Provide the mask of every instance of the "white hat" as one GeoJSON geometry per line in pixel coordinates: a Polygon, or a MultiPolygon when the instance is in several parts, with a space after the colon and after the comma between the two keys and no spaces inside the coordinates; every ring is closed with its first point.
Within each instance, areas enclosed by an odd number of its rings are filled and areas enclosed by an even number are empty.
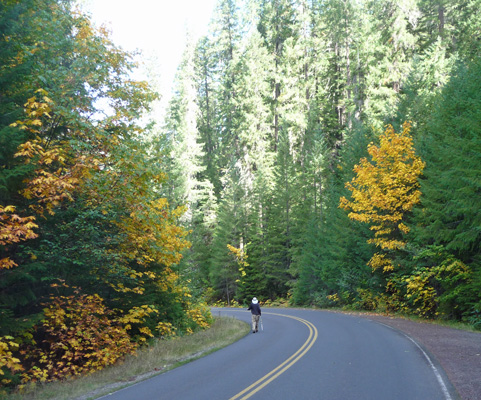
{"type": "Polygon", "coordinates": [[[258,302],[257,298],[255,296],[252,300],[253,305],[254,304],[257,304],[258,302]]]}

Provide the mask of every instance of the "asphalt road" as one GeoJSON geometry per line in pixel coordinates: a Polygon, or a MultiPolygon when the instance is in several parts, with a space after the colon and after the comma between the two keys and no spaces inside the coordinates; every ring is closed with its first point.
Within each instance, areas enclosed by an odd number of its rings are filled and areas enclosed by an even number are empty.
{"type": "MultiPolygon", "coordinates": [[[[239,400],[243,399],[264,400],[305,399],[314,400],[453,400],[457,398],[443,371],[427,353],[414,341],[398,331],[378,323],[354,316],[320,311],[284,309],[263,309],[263,330],[247,336],[230,346],[183,366],[103,397],[110,400],[133,400],[154,399],[185,400],[239,400]]],[[[213,309],[213,315],[233,316],[250,323],[250,311],[230,309],[213,309]]]]}

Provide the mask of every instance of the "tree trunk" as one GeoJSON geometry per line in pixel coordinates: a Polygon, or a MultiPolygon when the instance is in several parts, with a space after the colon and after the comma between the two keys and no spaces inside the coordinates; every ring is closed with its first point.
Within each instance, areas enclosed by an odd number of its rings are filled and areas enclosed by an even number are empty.
{"type": "Polygon", "coordinates": [[[444,5],[439,5],[438,8],[438,17],[439,23],[438,28],[439,36],[441,36],[442,37],[444,33],[445,17],[445,8],[442,6],[444,5]]]}

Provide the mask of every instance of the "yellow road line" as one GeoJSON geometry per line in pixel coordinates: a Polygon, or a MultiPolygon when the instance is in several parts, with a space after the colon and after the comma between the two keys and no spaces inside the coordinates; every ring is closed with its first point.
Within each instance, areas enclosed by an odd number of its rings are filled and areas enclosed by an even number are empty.
{"type": "Polygon", "coordinates": [[[301,318],[288,315],[273,313],[264,313],[267,314],[290,318],[297,320],[306,325],[309,329],[309,334],[308,338],[299,350],[273,370],[245,389],[228,400],[238,400],[236,399],[244,400],[249,398],[259,391],[278,377],[303,357],[310,349],[312,347],[318,336],[317,328],[310,322],[301,318]]]}

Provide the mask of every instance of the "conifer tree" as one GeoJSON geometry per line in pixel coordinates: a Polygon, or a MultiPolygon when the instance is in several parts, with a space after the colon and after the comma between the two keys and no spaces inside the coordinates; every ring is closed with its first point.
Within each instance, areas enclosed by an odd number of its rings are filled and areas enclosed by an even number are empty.
{"type": "Polygon", "coordinates": [[[217,293],[218,297],[226,301],[230,305],[231,301],[237,298],[240,293],[239,289],[241,275],[239,270],[239,266],[229,249],[228,245],[244,251],[244,237],[242,233],[242,225],[244,214],[244,205],[242,201],[244,195],[242,187],[239,181],[239,173],[234,167],[229,173],[229,178],[224,186],[223,197],[220,201],[216,227],[215,227],[212,246],[212,264],[210,265],[209,276],[212,287],[217,293]]]}
{"type": "Polygon", "coordinates": [[[269,69],[270,73],[270,83],[272,92],[272,96],[269,102],[273,119],[273,125],[271,135],[272,150],[276,152],[279,139],[279,133],[282,125],[281,118],[280,103],[284,88],[282,86],[283,69],[282,65],[284,61],[285,42],[290,38],[295,40],[293,28],[295,17],[295,12],[292,0],[277,0],[271,1],[261,0],[260,3],[258,29],[264,39],[266,48],[272,57],[272,64],[269,69]]]}
{"type": "Polygon", "coordinates": [[[199,140],[203,145],[203,152],[204,156],[202,162],[205,167],[204,175],[206,180],[210,181],[215,189],[216,196],[220,197],[221,185],[220,179],[221,173],[221,168],[217,168],[218,153],[220,142],[220,138],[217,131],[216,114],[217,104],[218,99],[215,95],[216,81],[215,75],[216,67],[215,69],[214,45],[209,37],[203,37],[198,42],[195,55],[196,71],[199,80],[197,86],[197,95],[196,100],[199,111],[197,121],[197,125],[199,133],[199,140]]]}
{"type": "Polygon", "coordinates": [[[280,133],[276,163],[274,171],[274,186],[272,194],[272,202],[267,211],[267,218],[269,225],[267,232],[269,240],[269,244],[267,248],[268,260],[266,264],[266,272],[268,280],[267,287],[269,298],[283,297],[287,294],[288,284],[291,279],[290,274],[290,270],[292,262],[292,250],[294,238],[296,222],[294,211],[298,204],[298,198],[299,192],[296,183],[296,177],[295,168],[290,150],[291,143],[286,130],[281,129],[280,133]]]}
{"type": "Polygon", "coordinates": [[[438,281],[441,310],[446,314],[456,318],[476,318],[476,309],[480,303],[479,295],[481,286],[479,248],[480,244],[479,223],[479,167],[481,163],[479,155],[481,133],[478,124],[481,99],[479,89],[479,82],[481,78],[481,63],[476,62],[466,64],[462,63],[458,64],[450,81],[442,91],[442,95],[437,102],[432,117],[428,119],[421,139],[423,155],[426,161],[425,179],[420,183],[423,192],[422,205],[417,212],[417,224],[414,228],[416,244],[423,249],[423,245],[436,247],[437,258],[433,258],[432,253],[426,258],[430,269],[450,267],[451,271],[438,272],[438,281]],[[467,267],[469,278],[462,278],[463,270],[467,267]],[[456,279],[453,274],[459,274],[456,279]]]}

